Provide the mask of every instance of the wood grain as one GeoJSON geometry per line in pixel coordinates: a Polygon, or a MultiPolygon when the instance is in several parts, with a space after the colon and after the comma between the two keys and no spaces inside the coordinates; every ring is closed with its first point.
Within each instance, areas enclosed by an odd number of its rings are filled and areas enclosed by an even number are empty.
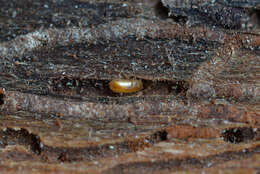
{"type": "Polygon", "coordinates": [[[0,0],[4,7],[0,9],[0,104],[1,113],[0,122],[0,173],[73,173],[77,174],[84,173],[239,173],[258,173],[260,162],[260,44],[259,5],[257,1],[248,2],[244,1],[242,5],[236,0],[217,4],[216,8],[204,6],[192,13],[185,11],[190,1],[186,1],[185,6],[177,6],[175,1],[157,1],[79,0],[75,1],[67,0],[44,1],[36,0],[6,1],[0,0]],[[135,93],[114,93],[109,88],[109,82],[114,79],[127,79],[140,79],[143,83],[143,89],[135,93]],[[249,17],[250,27],[236,27],[244,25],[238,20],[222,26],[241,10],[249,17]],[[212,15],[217,14],[220,6],[228,9],[223,15],[222,21],[214,22],[212,15]],[[203,8],[209,12],[204,11],[206,18],[201,18],[203,8]]]}

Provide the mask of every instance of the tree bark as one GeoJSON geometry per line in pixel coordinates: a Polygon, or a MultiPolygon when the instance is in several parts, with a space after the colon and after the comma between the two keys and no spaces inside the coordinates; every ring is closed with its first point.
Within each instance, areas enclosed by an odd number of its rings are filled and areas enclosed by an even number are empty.
{"type": "Polygon", "coordinates": [[[0,168],[2,173],[113,173],[237,173],[259,173],[260,155],[260,15],[259,1],[245,1],[235,0],[223,3],[222,1],[182,1],[168,0],[156,1],[86,0],[60,0],[48,1],[32,0],[8,1],[0,0],[3,6],[0,10],[0,105],[1,112],[0,123],[0,168]],[[109,87],[109,82],[114,79],[142,80],[143,87],[140,91],[133,93],[114,93],[109,87]]]}

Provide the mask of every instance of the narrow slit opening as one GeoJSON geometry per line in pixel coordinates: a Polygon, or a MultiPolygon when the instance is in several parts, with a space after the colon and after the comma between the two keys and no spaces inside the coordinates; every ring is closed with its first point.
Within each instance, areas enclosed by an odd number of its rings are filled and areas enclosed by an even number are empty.
{"type": "Polygon", "coordinates": [[[116,97],[116,98],[132,96],[155,96],[153,95],[160,96],[168,96],[166,95],[175,96],[185,96],[189,86],[187,81],[175,81],[163,80],[157,81],[141,79],[135,79],[137,78],[131,79],[115,79],[116,81],[117,88],[122,88],[124,92],[114,91],[109,84],[112,80],[83,79],[71,77],[61,77],[50,80],[50,84],[51,88],[50,87],[50,92],[57,95],[71,96],[78,97],[76,96],[87,97],[116,97]],[[134,83],[128,87],[120,86],[120,83],[117,84],[117,80],[120,82],[120,80],[124,80],[128,83],[134,83]],[[141,88],[139,83],[142,83],[141,88]],[[130,88],[137,88],[133,90],[130,88]],[[134,86],[137,85],[137,87],[134,86]]]}

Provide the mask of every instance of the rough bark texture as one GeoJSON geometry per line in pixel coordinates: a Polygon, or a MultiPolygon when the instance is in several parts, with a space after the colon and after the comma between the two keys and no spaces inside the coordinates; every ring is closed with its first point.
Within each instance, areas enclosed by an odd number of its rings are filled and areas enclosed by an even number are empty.
{"type": "Polygon", "coordinates": [[[155,173],[260,173],[260,8],[260,2],[256,0],[246,1],[241,0],[217,1],[204,0],[186,1],[173,0],[136,1],[106,0],[14,0],[8,1],[0,0],[1,7],[0,12],[0,105],[1,110],[0,125],[0,173],[60,173],[64,174],[97,173],[155,173]],[[143,80],[143,89],[135,93],[125,94],[112,93],[108,85],[109,81],[118,78],[133,78],[143,80]]]}

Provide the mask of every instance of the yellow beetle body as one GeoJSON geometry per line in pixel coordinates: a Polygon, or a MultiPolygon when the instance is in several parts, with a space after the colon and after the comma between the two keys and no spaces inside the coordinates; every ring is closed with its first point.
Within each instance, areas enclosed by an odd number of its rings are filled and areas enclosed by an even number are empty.
{"type": "Polygon", "coordinates": [[[110,90],[111,90],[115,93],[133,93],[139,91],[143,88],[143,84],[141,80],[132,79],[126,80],[128,79],[114,79],[116,80],[112,80],[109,84],[109,86],[110,90]]]}

